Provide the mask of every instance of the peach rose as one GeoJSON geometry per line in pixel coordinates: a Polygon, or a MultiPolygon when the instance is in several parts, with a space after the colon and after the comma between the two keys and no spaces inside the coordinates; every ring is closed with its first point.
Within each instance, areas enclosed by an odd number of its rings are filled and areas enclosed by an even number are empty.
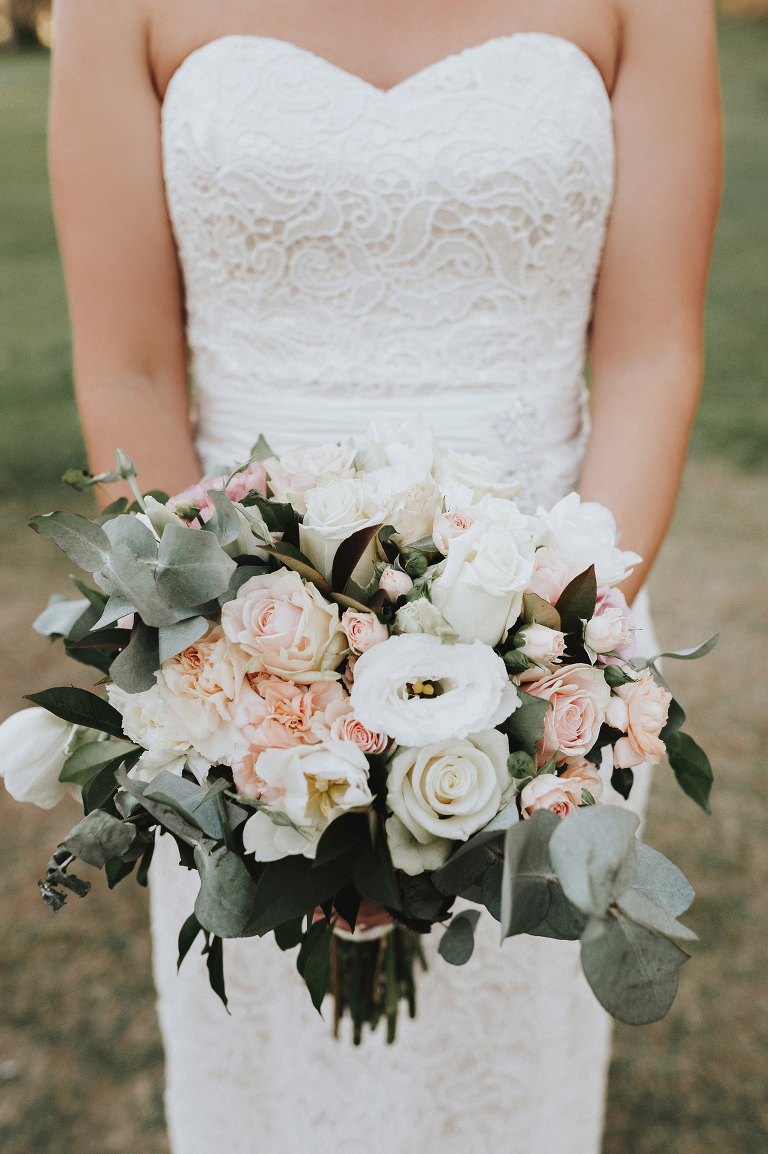
{"type": "Polygon", "coordinates": [[[304,683],[329,679],[323,671],[336,669],[347,641],[339,628],[339,611],[336,605],[326,601],[311,582],[304,583],[298,573],[283,567],[274,572],[253,577],[242,585],[236,597],[222,607],[222,627],[228,639],[250,658],[247,668],[252,673],[262,672],[304,683]]]}
{"type": "Polygon", "coordinates": [[[534,557],[534,571],[525,592],[534,593],[554,605],[568,584],[582,571],[579,564],[565,558],[557,551],[549,547],[538,548],[534,557]]]}
{"type": "Polygon", "coordinates": [[[562,819],[578,809],[579,802],[574,800],[573,791],[565,788],[560,778],[553,774],[540,774],[525,786],[520,795],[520,806],[522,817],[528,820],[538,809],[548,809],[562,819]]]}
{"type": "Polygon", "coordinates": [[[574,789],[581,804],[581,788],[586,789],[597,803],[602,794],[604,787],[596,766],[585,760],[567,766],[565,770],[561,772],[559,778],[565,789],[574,789]]]}
{"type": "Polygon", "coordinates": [[[657,765],[666,748],[659,735],[667,721],[669,705],[673,695],[656,683],[650,670],[645,670],[634,683],[617,687],[610,701],[606,717],[608,724],[627,734],[616,742],[614,749],[614,765],[619,768],[630,768],[645,762],[657,765]]]}
{"type": "Polygon", "coordinates": [[[342,616],[340,624],[355,655],[360,655],[379,643],[388,639],[389,633],[387,628],[372,612],[366,613],[347,609],[342,616]]]}
{"type": "MultiPolygon", "coordinates": [[[[340,741],[351,742],[358,746],[363,752],[374,754],[383,753],[390,744],[390,739],[387,735],[367,728],[355,718],[352,710],[348,707],[345,712],[339,714],[331,726],[331,739],[340,741]]],[[[328,716],[332,715],[330,710],[328,716]]]]}
{"type": "Polygon", "coordinates": [[[565,667],[535,682],[526,685],[526,693],[550,701],[552,705],[545,717],[543,737],[537,743],[539,765],[542,765],[557,753],[557,765],[574,759],[581,761],[586,753],[594,746],[611,699],[611,693],[601,670],[587,665],[576,664],[565,667]]]}
{"type": "MultiPolygon", "coordinates": [[[[222,490],[224,486],[225,476],[205,478],[170,499],[165,507],[173,512],[193,504],[200,510],[202,519],[205,523],[213,516],[215,509],[207,494],[209,490],[222,490]]],[[[263,463],[253,462],[243,471],[234,475],[226,486],[226,495],[234,502],[240,501],[252,491],[257,490],[266,498],[267,488],[266,472],[263,463]]]]}
{"type": "Polygon", "coordinates": [[[316,744],[328,740],[331,723],[339,708],[348,709],[348,698],[338,681],[322,681],[303,686],[273,676],[257,675],[250,678],[254,693],[243,712],[242,731],[250,742],[252,751],[262,751],[268,748],[287,748],[300,744],[316,744]],[[332,706],[336,709],[331,718],[326,715],[332,706]]]}

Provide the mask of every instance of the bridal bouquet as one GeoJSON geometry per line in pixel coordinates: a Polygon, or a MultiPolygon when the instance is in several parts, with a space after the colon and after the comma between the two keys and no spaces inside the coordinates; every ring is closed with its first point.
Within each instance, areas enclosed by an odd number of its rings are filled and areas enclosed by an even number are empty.
{"type": "MultiPolygon", "coordinates": [[[[609,510],[571,494],[549,509],[526,516],[515,503],[516,489],[481,459],[441,451],[421,424],[371,426],[364,455],[351,444],[296,449],[276,459],[262,437],[245,465],[216,472],[179,496],[140,492],[131,460],[118,450],[116,472],[95,477],[72,469],[63,478],[78,487],[126,479],[137,500],[117,500],[94,520],[61,511],[33,518],[31,525],[92,576],[95,587],[73,577],[80,599],[54,595],[34,626],[101,673],[106,695],[63,686],[28,696],[38,707],[17,713],[0,726],[0,770],[13,797],[49,807],[74,788],[86,815],[53,854],[40,890],[54,910],[91,887],[70,871],[76,859],[105,870],[110,888],[132,872],[145,884],[157,834],[174,839],[182,868],[198,871],[201,890],[179,937],[179,961],[201,939],[213,987],[226,1003],[222,940],[272,933],[281,950],[298,947],[297,964],[317,1008],[333,992],[336,1022],[349,1010],[358,1042],[363,1025],[385,1017],[392,1040],[401,997],[415,1010],[414,965],[423,959],[420,936],[440,927],[439,953],[452,966],[469,961],[481,910],[500,923],[500,939],[523,933],[580,941],[583,970],[597,998],[611,1014],[632,1024],[656,1020],[669,1010],[686,954],[675,941],[696,937],[677,920],[694,895],[677,867],[636,839],[638,818],[625,807],[601,804],[607,791],[629,797],[635,767],[667,755],[682,788],[706,810],[712,774],[706,756],[680,728],[685,718],[653,659],[636,660],[633,616],[617,587],[641,558],[620,549],[609,510]],[[361,902],[385,907],[387,923],[355,934],[361,902]]],[[[715,639],[697,649],[659,656],[692,658],[710,651],[715,639]]]]}

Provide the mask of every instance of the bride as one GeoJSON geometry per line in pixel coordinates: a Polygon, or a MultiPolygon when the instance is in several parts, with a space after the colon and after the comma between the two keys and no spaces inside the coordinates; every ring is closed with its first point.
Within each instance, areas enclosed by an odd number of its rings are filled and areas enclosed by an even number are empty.
{"type": "MultiPolygon", "coordinates": [[[[276,450],[364,433],[369,421],[422,414],[449,448],[483,454],[521,483],[523,507],[548,506],[573,488],[613,509],[626,547],[646,558],[624,585],[630,600],[640,591],[673,510],[702,374],[702,307],[721,178],[714,23],[709,0],[108,0],[57,0],[51,123],[51,173],[73,323],[77,392],[93,470],[109,469],[115,443],[135,456],[144,485],[178,492],[214,466],[243,458],[261,432],[276,450]],[[582,373],[588,345],[590,362],[589,431],[582,373]]],[[[291,956],[258,939],[226,943],[230,1018],[208,989],[202,959],[190,956],[176,977],[176,937],[196,894],[165,838],[154,861],[152,916],[159,1009],[167,1056],[167,1117],[174,1154],[369,1154],[596,1154],[600,1141],[611,1027],[580,972],[577,943],[524,937],[499,945],[492,924],[484,927],[472,962],[460,969],[434,963],[420,981],[418,1019],[402,1022],[395,1046],[369,1035],[360,1048],[335,1040],[310,1005],[291,956]]],[[[652,644],[643,595],[635,603],[643,646],[652,644]]],[[[629,804],[641,811],[648,783],[640,774],[629,804]]]]}

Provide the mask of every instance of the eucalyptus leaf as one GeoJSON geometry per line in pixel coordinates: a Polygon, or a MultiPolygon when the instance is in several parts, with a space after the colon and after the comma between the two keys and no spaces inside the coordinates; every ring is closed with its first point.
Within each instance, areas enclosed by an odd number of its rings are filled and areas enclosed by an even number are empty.
{"type": "Polygon", "coordinates": [[[719,641],[719,632],[701,645],[676,651],[668,651],[658,654],[653,657],[646,659],[645,665],[649,666],[656,663],[660,658],[670,658],[682,660],[693,660],[705,656],[711,652],[719,641]]]}
{"type": "Polygon", "coordinates": [[[110,564],[103,573],[115,587],[135,608],[146,625],[156,627],[174,624],[177,618],[160,593],[153,570],[147,562],[140,560],[128,546],[120,542],[113,547],[110,564]]]}
{"type": "MultiPolygon", "coordinates": [[[[209,837],[220,841],[225,837],[215,795],[228,785],[226,779],[222,779],[211,789],[164,770],[156,776],[144,791],[144,799],[155,800],[168,804],[171,799],[181,807],[180,814],[184,819],[198,825],[209,837]]],[[[227,820],[232,831],[247,820],[247,813],[237,805],[227,802],[227,820]]]]}
{"type": "Polygon", "coordinates": [[[611,902],[616,900],[634,881],[636,876],[636,831],[640,820],[633,812],[613,806],[595,806],[580,809],[562,820],[552,836],[549,848],[552,863],[566,896],[585,913],[599,918],[604,917],[611,902]]]}
{"type": "Polygon", "coordinates": [[[223,491],[212,489],[206,493],[214,506],[215,514],[204,526],[204,530],[213,532],[222,548],[236,540],[240,533],[240,520],[232,502],[223,491]]]}
{"type": "Polygon", "coordinates": [[[536,754],[536,743],[543,736],[545,716],[552,704],[547,700],[536,697],[518,689],[518,693],[521,703],[518,707],[507,719],[501,727],[510,737],[514,744],[520,745],[525,752],[532,756],[536,754]]]}
{"type": "Polygon", "coordinates": [[[109,596],[101,617],[94,625],[92,629],[97,630],[112,624],[119,619],[131,613],[135,612],[135,608],[131,602],[121,594],[117,593],[109,596]]]}
{"type": "Polygon", "coordinates": [[[273,457],[274,454],[263,434],[260,434],[258,439],[252,448],[250,454],[250,462],[263,462],[273,457]]]}
{"type": "Polygon", "coordinates": [[[126,545],[139,560],[153,562],[157,559],[158,545],[157,539],[151,529],[134,515],[124,514],[111,519],[104,525],[103,531],[109,539],[113,549],[117,545],[126,545]]]}
{"type": "MultiPolygon", "coordinates": [[[[176,803],[170,805],[152,798],[144,799],[144,792],[147,788],[147,783],[135,781],[129,778],[124,768],[120,767],[115,774],[116,780],[123,790],[134,798],[157,821],[183,842],[190,846],[195,846],[207,837],[197,823],[193,823],[180,816],[179,807],[176,803]]],[[[121,802],[121,810],[125,811],[125,802],[121,802]]]]}
{"type": "Polygon", "coordinates": [[[365,527],[352,534],[339,545],[333,560],[331,579],[331,588],[338,593],[343,594],[358,564],[378,532],[383,527],[381,523],[365,527]]]}
{"type": "Polygon", "coordinates": [[[35,694],[26,695],[26,698],[64,720],[77,725],[107,733],[118,738],[123,738],[122,716],[108,701],[88,691],[69,686],[48,689],[35,694]]]}
{"type": "Polygon", "coordinates": [[[628,1024],[640,1025],[659,1020],[669,1011],[677,990],[678,972],[689,956],[666,936],[641,925],[619,913],[616,917],[609,918],[607,928],[600,936],[588,941],[582,940],[581,957],[584,973],[597,999],[612,1016],[628,1024]]]}
{"type": "Polygon", "coordinates": [[[158,630],[149,627],[140,618],[136,620],[129,645],[117,656],[110,667],[110,674],[115,684],[131,695],[143,692],[153,687],[156,683],[155,673],[160,667],[158,640],[158,630]]]}
{"type": "Polygon", "coordinates": [[[67,851],[87,864],[100,868],[111,858],[123,856],[130,848],[137,834],[136,828],[133,824],[124,822],[101,810],[97,809],[85,816],[73,829],[62,844],[67,851]]]}
{"type": "Polygon", "coordinates": [[[565,895],[559,882],[549,881],[550,900],[546,915],[542,923],[537,927],[529,932],[535,936],[544,936],[559,940],[577,940],[582,937],[588,920],[587,916],[575,907],[565,895]]]}
{"type": "Polygon", "coordinates": [[[85,786],[107,765],[117,759],[123,759],[129,754],[141,748],[131,742],[119,741],[99,741],[89,742],[80,746],[67,758],[59,775],[59,781],[85,786]]]}
{"type": "Polygon", "coordinates": [[[110,541],[103,529],[86,518],[74,513],[55,512],[31,518],[29,524],[36,532],[54,541],[80,568],[92,573],[101,569],[108,563],[111,550],[110,541]]]}
{"type": "Polygon", "coordinates": [[[500,923],[503,880],[503,862],[495,861],[483,875],[480,885],[482,901],[488,911],[495,920],[500,923]]]}
{"type": "Polygon", "coordinates": [[[638,841],[636,848],[637,852],[637,866],[633,888],[640,890],[675,917],[685,912],[691,904],[695,895],[692,887],[682,872],[662,854],[643,843],[638,841]]]}
{"type": "Polygon", "coordinates": [[[109,889],[113,889],[118,883],[133,872],[136,864],[136,860],[124,861],[120,858],[111,858],[105,864],[105,872],[109,889]]]}
{"type": "Polygon", "coordinates": [[[698,940],[697,935],[679,922],[663,907],[659,905],[643,891],[631,886],[620,897],[617,901],[618,908],[637,923],[649,929],[655,930],[668,936],[693,941],[698,940]]]}
{"type": "Polygon", "coordinates": [[[275,942],[282,951],[286,951],[294,948],[302,941],[303,923],[303,918],[299,917],[275,927],[274,932],[275,942]]]}
{"type": "Polygon", "coordinates": [[[548,846],[554,832],[561,823],[559,817],[547,810],[538,810],[529,819],[513,825],[506,833],[500,919],[503,938],[529,932],[545,919],[550,903],[550,881],[555,877],[548,846]]]}
{"type": "Polygon", "coordinates": [[[253,577],[261,575],[269,571],[266,565],[239,565],[235,570],[231,576],[227,590],[218,597],[219,606],[223,607],[223,605],[235,599],[241,586],[253,577]]]}
{"type": "Polygon", "coordinates": [[[171,658],[182,652],[191,645],[205,636],[209,629],[209,624],[205,617],[195,616],[158,629],[158,654],[159,666],[171,658]]]}
{"type": "Polygon", "coordinates": [[[666,753],[678,783],[684,791],[689,796],[707,813],[711,812],[709,801],[711,789],[714,780],[710,762],[706,754],[690,736],[680,731],[668,735],[666,742],[666,753]]]}
{"type": "Polygon", "coordinates": [[[156,580],[159,593],[170,605],[193,606],[217,598],[227,590],[232,576],[236,568],[235,562],[224,552],[213,534],[172,524],[165,527],[160,544],[156,580]]]}
{"type": "Polygon", "coordinates": [[[194,849],[195,860],[200,876],[201,888],[195,903],[194,912],[202,927],[222,938],[234,938],[239,936],[250,920],[255,902],[256,885],[242,859],[224,845],[215,845],[207,841],[201,841],[194,849]]]}
{"type": "Polygon", "coordinates": [[[450,964],[456,966],[464,965],[471,958],[474,948],[474,932],[481,913],[477,910],[465,910],[453,917],[441,939],[438,950],[441,956],[450,964]]]}
{"type": "Polygon", "coordinates": [[[70,600],[58,594],[53,594],[49,600],[47,607],[38,616],[33,623],[33,630],[44,636],[66,636],[88,607],[90,602],[86,599],[70,600]]]}

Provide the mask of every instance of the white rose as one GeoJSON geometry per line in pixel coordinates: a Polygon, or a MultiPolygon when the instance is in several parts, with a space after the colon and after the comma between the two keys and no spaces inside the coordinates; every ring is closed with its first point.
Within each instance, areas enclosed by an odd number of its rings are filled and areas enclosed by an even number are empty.
{"type": "Polygon", "coordinates": [[[585,644],[595,653],[602,654],[612,652],[627,645],[631,639],[632,623],[619,607],[608,607],[599,615],[594,616],[586,625],[584,635],[585,644]]]}
{"type": "Polygon", "coordinates": [[[157,685],[142,693],[129,694],[112,683],[106,688],[110,703],[122,714],[124,731],[131,740],[145,749],[137,764],[130,772],[130,777],[149,782],[163,769],[180,776],[187,764],[202,785],[212,764],[195,750],[184,722],[172,709],[157,685]]]}
{"type": "Polygon", "coordinates": [[[4,777],[6,789],[16,801],[33,803],[43,809],[49,809],[56,805],[71,788],[69,784],[59,782],[59,775],[70,752],[69,747],[78,727],[62,720],[41,707],[31,707],[13,714],[0,725],[0,776],[4,777]]]}
{"type": "Polygon", "coordinates": [[[506,635],[507,629],[518,617],[522,604],[522,596],[533,573],[534,547],[527,521],[511,502],[499,502],[509,506],[508,527],[492,524],[488,516],[481,514],[467,531],[450,541],[446,560],[441,574],[431,585],[431,595],[434,603],[455,630],[460,640],[468,643],[477,638],[489,646],[497,645],[506,635]]]}
{"type": "Polygon", "coordinates": [[[370,487],[391,493],[403,492],[411,485],[422,481],[431,473],[434,456],[434,438],[431,430],[420,416],[399,423],[387,421],[372,422],[368,427],[363,468],[370,487]]]}
{"type": "Polygon", "coordinates": [[[273,495],[278,501],[290,503],[296,511],[302,514],[306,512],[305,493],[314,488],[323,480],[352,478],[356,475],[354,466],[356,451],[353,445],[341,446],[336,443],[317,447],[300,447],[282,455],[279,459],[273,457],[264,462],[273,495]]]}
{"type": "Polygon", "coordinates": [[[405,572],[388,567],[382,572],[379,582],[379,588],[383,590],[390,602],[395,602],[400,596],[408,594],[413,587],[413,580],[405,572]]]}
{"type": "Polygon", "coordinates": [[[501,469],[490,460],[479,455],[450,452],[439,452],[436,457],[432,471],[435,478],[442,488],[456,484],[468,487],[473,493],[473,503],[480,501],[484,496],[489,495],[498,498],[512,499],[520,493],[522,487],[520,481],[504,481],[501,476],[501,469]]]}
{"type": "Polygon", "coordinates": [[[409,486],[404,492],[393,495],[387,494],[380,488],[375,491],[375,499],[382,510],[382,517],[395,528],[396,532],[391,539],[396,545],[406,545],[431,535],[435,517],[442,507],[442,495],[433,478],[430,476],[409,486]]]}
{"type": "MultiPolygon", "coordinates": [[[[305,493],[306,509],[303,523],[299,528],[301,549],[326,579],[330,580],[335,555],[342,542],[361,529],[378,523],[382,520],[380,510],[361,482],[353,479],[331,480],[305,493]]],[[[374,546],[373,541],[354,571],[354,579],[361,585],[367,584],[373,572],[374,546]]]]}
{"type": "Polygon", "coordinates": [[[413,600],[400,607],[395,615],[394,630],[399,633],[429,634],[447,641],[454,641],[458,639],[456,634],[443,615],[425,596],[413,600]]]}
{"type": "Polygon", "coordinates": [[[550,664],[559,664],[565,649],[564,633],[537,623],[532,623],[521,628],[515,635],[515,645],[526,657],[535,662],[550,664]]]}
{"type": "Polygon", "coordinates": [[[454,844],[452,840],[436,837],[428,839],[423,845],[395,814],[387,819],[385,825],[388,845],[392,862],[395,868],[403,871],[410,876],[416,876],[427,870],[435,870],[441,867],[446,861],[454,844]]]}
{"type": "Polygon", "coordinates": [[[434,839],[465,840],[494,817],[502,804],[502,797],[511,785],[507,765],[509,747],[507,738],[495,728],[460,739],[453,739],[420,747],[399,750],[391,762],[387,780],[387,805],[420,844],[428,844],[434,839]]]}
{"type": "Polygon", "coordinates": [[[542,532],[541,544],[556,550],[569,561],[573,561],[581,573],[594,563],[597,585],[617,585],[631,573],[634,566],[643,560],[634,552],[622,551],[618,548],[616,526],[613,516],[607,508],[595,502],[582,502],[575,491],[562,499],[548,512],[538,508],[537,516],[542,532]]]}
{"type": "Polygon", "coordinates": [[[361,656],[356,662],[350,702],[356,717],[367,728],[389,734],[399,745],[417,746],[466,736],[495,726],[507,718],[521,704],[516,689],[510,682],[503,660],[491,649],[478,641],[471,645],[443,645],[437,637],[419,634],[405,634],[392,637],[361,656]]]}
{"type": "Polygon", "coordinates": [[[272,812],[285,815],[293,825],[276,825],[265,812],[258,812],[247,821],[243,829],[244,850],[253,852],[257,861],[271,861],[295,854],[314,858],[321,835],[330,822],[346,811],[367,808],[373,800],[368,783],[368,761],[356,743],[330,741],[319,745],[297,746],[286,749],[268,749],[259,756],[258,775],[271,789],[284,791],[270,806],[272,812]]]}

